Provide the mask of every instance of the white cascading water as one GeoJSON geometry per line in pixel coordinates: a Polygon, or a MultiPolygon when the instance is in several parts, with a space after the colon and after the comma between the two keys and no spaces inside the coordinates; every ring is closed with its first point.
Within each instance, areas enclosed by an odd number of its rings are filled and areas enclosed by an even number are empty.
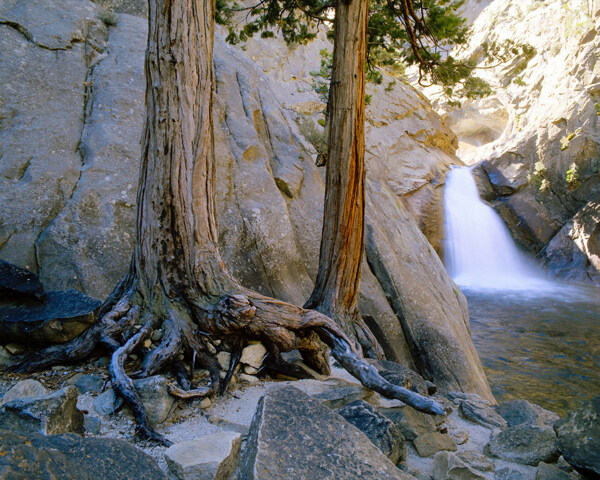
{"type": "Polygon", "coordinates": [[[458,285],[473,289],[500,289],[511,290],[548,289],[552,287],[552,282],[547,279],[541,269],[521,252],[516,246],[507,227],[496,212],[480,199],[476,184],[469,167],[453,168],[447,176],[444,195],[444,202],[446,217],[446,235],[445,246],[446,267],[450,275],[458,285]]]}

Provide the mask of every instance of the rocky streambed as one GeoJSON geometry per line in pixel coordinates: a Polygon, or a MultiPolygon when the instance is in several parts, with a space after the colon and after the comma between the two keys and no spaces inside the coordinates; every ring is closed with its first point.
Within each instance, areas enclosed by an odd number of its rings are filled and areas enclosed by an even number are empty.
{"type": "MultiPolygon", "coordinates": [[[[599,397],[565,418],[525,400],[512,400],[495,406],[473,393],[434,394],[447,410],[446,416],[430,416],[417,411],[399,401],[386,399],[367,389],[335,365],[331,378],[294,381],[263,379],[243,372],[252,371],[250,363],[243,364],[229,393],[213,403],[208,400],[180,401],[168,395],[169,378],[157,376],[135,381],[145,405],[159,432],[174,443],[168,448],[142,441],[136,436],[133,419],[112,392],[105,368],[108,358],[102,358],[78,367],[59,367],[30,376],[4,375],[0,387],[0,478],[123,479],[137,478],[160,479],[401,479],[437,480],[454,479],[538,480],[591,478],[600,472],[599,397]],[[572,468],[577,467],[587,478],[572,468]]],[[[374,363],[391,380],[420,391],[434,388],[413,372],[392,362],[374,363]]],[[[246,363],[259,357],[248,352],[246,363]]],[[[221,355],[222,367],[228,367],[228,359],[221,355]]],[[[201,379],[205,372],[196,370],[195,376],[201,379]]],[[[250,349],[259,354],[256,344],[250,349]]]]}

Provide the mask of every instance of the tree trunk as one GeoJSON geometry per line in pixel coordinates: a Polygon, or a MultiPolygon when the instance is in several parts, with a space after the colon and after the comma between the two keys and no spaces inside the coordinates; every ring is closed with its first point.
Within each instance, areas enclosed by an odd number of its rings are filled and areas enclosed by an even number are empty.
{"type": "Polygon", "coordinates": [[[135,247],[129,272],[105,302],[93,326],[74,340],[25,357],[14,369],[20,371],[32,371],[87,358],[97,345],[113,351],[109,370],[112,386],[134,413],[139,433],[148,438],[169,444],[150,424],[133,382],[126,372],[126,360],[136,350],[144,360],[129,365],[141,378],[169,369],[178,378],[180,387],[171,386],[170,393],[181,398],[192,398],[222,393],[233,373],[242,349],[249,340],[262,340],[269,353],[269,367],[299,378],[311,377],[305,370],[282,360],[280,352],[298,349],[309,366],[324,374],[329,374],[329,358],[321,341],[327,342],[338,361],[360,380],[378,391],[406,401],[417,408],[433,413],[444,413],[439,405],[412,392],[391,385],[356,357],[347,337],[337,324],[323,314],[260,295],[241,286],[227,271],[219,253],[214,202],[214,153],[212,99],[214,86],[213,55],[214,0],[151,0],[150,4],[148,42],[145,67],[147,81],[145,121],[140,178],[138,190],[135,247]],[[232,352],[232,361],[224,382],[220,380],[217,361],[210,353],[215,339],[232,352]],[[211,384],[191,390],[190,373],[197,364],[211,371],[211,384]],[[156,329],[163,331],[160,345],[142,346],[156,329]]]}
{"type": "Polygon", "coordinates": [[[377,341],[360,316],[358,305],[364,245],[365,182],[365,71],[367,46],[368,0],[338,0],[335,15],[333,65],[328,105],[329,127],[325,202],[318,272],[314,289],[304,308],[314,308],[335,320],[350,337],[358,341],[366,356],[381,357],[383,352],[377,341]]]}

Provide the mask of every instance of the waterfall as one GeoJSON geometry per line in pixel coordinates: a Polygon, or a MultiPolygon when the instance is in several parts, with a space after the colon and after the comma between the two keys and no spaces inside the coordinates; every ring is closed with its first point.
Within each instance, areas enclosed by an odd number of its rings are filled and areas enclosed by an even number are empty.
{"type": "Polygon", "coordinates": [[[507,227],[495,211],[480,199],[476,184],[469,167],[453,168],[447,176],[444,197],[446,238],[444,246],[447,270],[458,285],[473,289],[504,289],[508,290],[523,289],[547,289],[552,287],[552,282],[547,279],[539,266],[537,265],[516,247],[507,227]]]}

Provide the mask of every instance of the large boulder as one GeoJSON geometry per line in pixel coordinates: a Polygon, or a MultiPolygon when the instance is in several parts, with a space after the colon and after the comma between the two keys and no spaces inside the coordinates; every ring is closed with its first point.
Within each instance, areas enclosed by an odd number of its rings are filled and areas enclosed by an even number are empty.
{"type": "Polygon", "coordinates": [[[0,478],[15,480],[27,480],[35,478],[52,478],[64,480],[128,480],[133,478],[141,480],[167,480],[166,475],[162,472],[154,459],[126,441],[109,438],[84,438],[71,434],[44,436],[34,434],[22,435],[15,432],[0,430],[0,478]]]}
{"type": "Polygon", "coordinates": [[[550,429],[540,427],[531,425],[522,424],[514,427],[510,427],[495,434],[490,438],[490,442],[486,447],[487,451],[493,456],[507,461],[525,465],[537,466],[541,462],[551,463],[558,460],[560,454],[556,446],[556,434],[550,429]]]}
{"type": "Polygon", "coordinates": [[[565,460],[582,472],[586,472],[600,477],[600,396],[596,396],[591,401],[587,402],[579,409],[571,413],[564,419],[556,423],[554,428],[557,434],[557,441],[558,447],[565,460]]]}
{"type": "MultiPolygon", "coordinates": [[[[0,177],[0,255],[18,265],[31,267],[50,288],[76,288],[103,299],[125,273],[132,248],[145,86],[143,64],[147,28],[145,20],[121,14],[116,25],[101,7],[85,1],[61,0],[50,5],[38,0],[23,6],[18,2],[3,2],[0,8],[0,55],[8,60],[0,65],[0,116],[9,119],[0,125],[0,147],[4,153],[3,165],[12,172],[0,177]],[[66,48],[55,53],[24,39],[23,31],[35,32],[37,41],[66,48]],[[55,40],[43,36],[54,28],[61,33],[55,40]],[[16,84],[22,94],[12,94],[16,84]]],[[[309,46],[294,48],[257,39],[243,50],[226,44],[218,34],[215,44],[216,95],[214,109],[217,168],[215,188],[221,249],[228,268],[245,285],[264,294],[302,305],[310,293],[316,276],[324,197],[323,173],[314,164],[312,147],[301,134],[295,120],[300,104],[316,93],[298,92],[298,84],[281,81],[300,67],[302,82],[310,81],[310,70],[319,69],[319,46],[327,42],[324,37],[309,46]],[[280,65],[282,58],[291,70],[278,74],[247,59],[258,47],[264,60],[272,44],[277,53],[269,61],[280,65]],[[294,67],[292,60],[300,55],[305,60],[294,67]]],[[[491,400],[491,393],[470,338],[465,298],[451,280],[419,227],[441,225],[441,187],[446,170],[458,161],[453,155],[456,139],[422,96],[400,81],[387,92],[378,87],[367,115],[368,255],[363,267],[361,306],[388,359],[413,367],[422,375],[444,389],[474,391],[491,400]]],[[[386,85],[395,81],[386,75],[386,85]]]]}
{"type": "Polygon", "coordinates": [[[360,480],[373,478],[406,480],[415,478],[400,471],[362,432],[338,415],[294,387],[285,387],[268,393],[260,400],[253,420],[245,449],[240,464],[240,480],[261,480],[276,479],[299,480],[309,478],[319,478],[325,480],[336,480],[351,479],[360,480]]]}

